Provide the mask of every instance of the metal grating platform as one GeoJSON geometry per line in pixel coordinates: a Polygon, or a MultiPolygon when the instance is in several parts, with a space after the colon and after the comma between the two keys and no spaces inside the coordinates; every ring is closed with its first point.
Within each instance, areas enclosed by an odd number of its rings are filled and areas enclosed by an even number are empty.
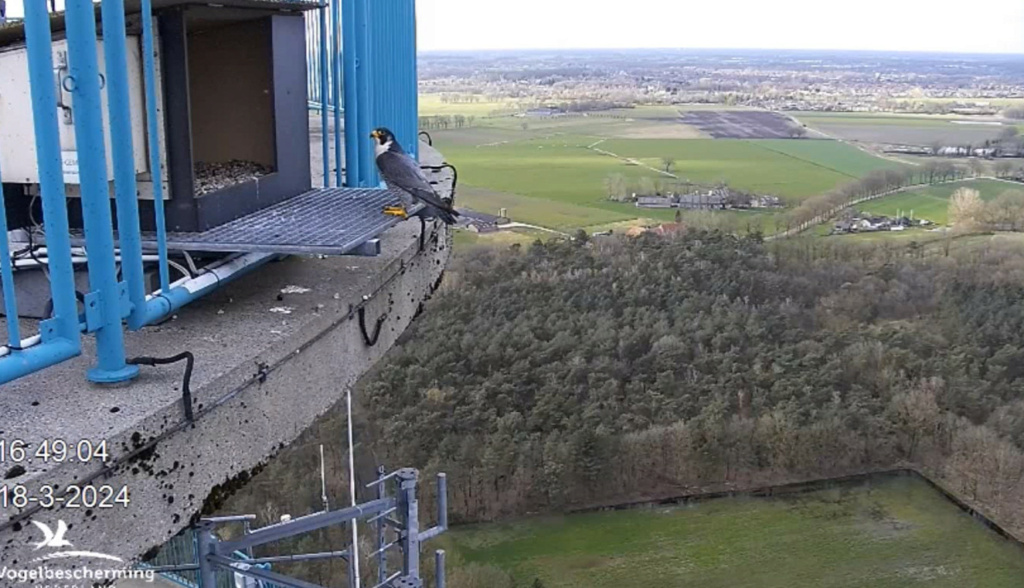
{"type": "MultiPolygon", "coordinates": [[[[175,250],[220,252],[271,252],[276,253],[341,255],[349,252],[386,231],[400,221],[382,213],[383,206],[400,204],[399,194],[384,190],[371,189],[326,188],[313,190],[200,233],[168,233],[168,248],[175,250]]],[[[143,235],[144,246],[156,246],[155,234],[148,233],[143,235]]]]}
{"type": "MultiPolygon", "coordinates": [[[[350,252],[396,225],[401,220],[382,214],[383,206],[400,204],[400,195],[387,190],[375,189],[324,188],[313,190],[203,232],[168,232],[168,249],[195,252],[262,252],[269,253],[342,255],[350,252]]],[[[156,249],[156,233],[148,232],[141,235],[145,249],[156,249]]],[[[80,245],[84,240],[80,233],[72,236],[73,244],[80,245]]],[[[418,204],[408,212],[413,215],[423,207],[418,204]]]]}

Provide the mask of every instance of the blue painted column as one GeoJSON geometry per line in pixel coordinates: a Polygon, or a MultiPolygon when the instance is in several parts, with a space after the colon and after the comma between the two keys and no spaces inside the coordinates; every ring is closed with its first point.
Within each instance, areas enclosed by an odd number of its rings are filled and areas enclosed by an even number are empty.
{"type": "MultiPolygon", "coordinates": [[[[319,8],[319,62],[320,66],[319,77],[319,95],[321,107],[323,178],[323,187],[327,188],[330,184],[330,145],[328,133],[329,125],[328,107],[329,103],[328,44],[327,22],[328,14],[327,7],[319,8]]],[[[336,102],[334,106],[337,112],[338,106],[336,102]]]]}
{"type": "MultiPolygon", "coordinates": [[[[144,324],[146,297],[142,257],[141,230],[139,219],[138,194],[135,172],[126,45],[125,13],[124,0],[102,0],[102,20],[104,43],[106,86],[114,171],[117,223],[122,272],[126,283],[129,298],[133,306],[128,322],[131,329],[140,329],[144,324]]],[[[159,172],[154,176],[159,183],[159,172]]]]}
{"type": "Polygon", "coordinates": [[[28,2],[25,6],[25,28],[33,121],[44,223],[48,237],[47,241],[50,278],[50,290],[54,308],[54,318],[42,321],[39,326],[41,343],[28,349],[14,351],[8,356],[0,359],[0,383],[5,383],[76,356],[80,354],[80,337],[75,294],[74,273],[71,259],[64,183],[63,179],[57,113],[54,106],[57,102],[53,78],[53,60],[49,16],[43,2],[28,2]]]}
{"type": "MultiPolygon", "coordinates": [[[[355,53],[353,57],[356,67],[355,77],[357,100],[359,107],[355,129],[358,140],[359,164],[359,187],[376,187],[378,183],[373,146],[369,133],[378,126],[372,104],[372,89],[370,79],[370,71],[376,65],[370,52],[369,37],[371,30],[368,22],[370,14],[367,0],[349,0],[355,3],[354,17],[356,30],[355,39],[355,53]]],[[[346,132],[352,132],[347,127],[346,132]]]]}
{"type": "MultiPolygon", "coordinates": [[[[342,38],[344,61],[344,106],[346,174],[345,185],[349,187],[360,187],[359,152],[359,146],[361,138],[356,131],[358,126],[357,121],[361,107],[358,98],[357,90],[356,67],[357,60],[356,39],[357,34],[355,0],[333,0],[336,2],[341,1],[343,10],[343,31],[342,38]]],[[[367,135],[366,140],[371,140],[367,135]]]]}
{"type": "Polygon", "coordinates": [[[25,24],[37,165],[39,172],[43,218],[47,236],[48,262],[55,319],[40,324],[42,339],[45,343],[53,338],[65,339],[72,343],[77,354],[80,344],[80,337],[73,265],[70,252],[69,228],[61,156],[59,124],[54,106],[57,102],[56,89],[53,82],[54,69],[49,15],[43,2],[26,2],[25,7],[25,24]]]}
{"type": "Polygon", "coordinates": [[[91,292],[86,296],[86,315],[95,317],[89,327],[95,327],[97,365],[86,374],[92,382],[110,383],[128,380],[138,375],[138,366],[126,364],[120,305],[120,289],[116,277],[101,98],[101,79],[98,65],[95,14],[90,0],[67,0],[66,7],[69,71],[66,83],[71,93],[81,189],[81,198],[86,244],[89,259],[88,266],[91,292]]]}
{"type": "Polygon", "coordinates": [[[141,0],[143,55],[143,71],[145,86],[145,98],[150,171],[153,183],[154,211],[157,239],[160,285],[162,291],[166,292],[169,288],[169,272],[165,213],[158,125],[161,124],[157,116],[155,69],[155,52],[153,36],[153,20],[151,0],[141,0]]]}
{"type": "MultiPolygon", "coordinates": [[[[331,0],[332,18],[332,23],[330,36],[333,68],[333,95],[335,108],[334,113],[334,131],[335,163],[336,167],[335,176],[335,185],[339,187],[343,185],[343,173],[341,125],[342,119],[339,107],[342,101],[341,95],[342,91],[341,85],[342,67],[341,44],[338,38],[341,33],[342,25],[341,8],[340,4],[343,0],[331,0]]],[[[346,152],[346,166],[351,170],[351,153],[346,152]]],[[[347,124],[344,129],[348,130],[347,124]]]]}
{"type": "Polygon", "coordinates": [[[6,205],[4,197],[2,179],[2,169],[0,169],[0,273],[2,273],[2,286],[4,298],[4,308],[7,319],[8,346],[13,349],[19,347],[21,340],[19,324],[15,286],[13,275],[13,265],[9,248],[9,242],[6,237],[8,232],[6,205]]]}

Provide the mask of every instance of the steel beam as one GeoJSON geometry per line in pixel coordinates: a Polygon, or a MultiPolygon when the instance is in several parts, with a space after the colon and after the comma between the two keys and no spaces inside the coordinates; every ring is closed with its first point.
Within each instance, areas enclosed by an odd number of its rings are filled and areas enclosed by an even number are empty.
{"type": "MultiPolygon", "coordinates": [[[[245,564],[249,563],[242,560],[236,560],[217,555],[211,555],[208,560],[213,564],[233,573],[261,580],[275,584],[284,588],[326,588],[320,585],[310,583],[294,578],[290,577],[267,570],[254,567],[243,569],[234,566],[240,563],[245,564]]],[[[208,584],[202,583],[203,588],[208,586],[215,587],[216,584],[208,584]]]]}
{"type": "Polygon", "coordinates": [[[250,534],[234,541],[222,542],[217,547],[217,553],[222,554],[239,551],[299,535],[330,526],[373,515],[389,508],[394,505],[394,499],[387,498],[375,500],[353,507],[315,514],[285,523],[280,524],[255,530],[250,534]]]}

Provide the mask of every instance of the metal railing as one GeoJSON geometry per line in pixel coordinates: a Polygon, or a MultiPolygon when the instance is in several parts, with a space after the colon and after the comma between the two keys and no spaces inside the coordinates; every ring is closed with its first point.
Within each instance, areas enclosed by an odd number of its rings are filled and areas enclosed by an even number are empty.
{"type": "MultiPolygon", "coordinates": [[[[184,563],[197,563],[199,559],[198,540],[198,531],[194,529],[188,529],[174,537],[162,546],[155,556],[149,561],[138,566],[142,569],[168,567],[184,563]]],[[[199,570],[181,570],[179,571],[166,571],[158,573],[163,579],[185,588],[201,588],[199,570]]],[[[236,574],[226,570],[218,569],[215,573],[215,588],[237,588],[236,574]]],[[[240,551],[235,551],[232,557],[242,564],[253,559],[250,554],[240,551]]],[[[286,588],[279,584],[268,581],[261,581],[260,588],[286,588]]],[[[252,566],[264,570],[272,570],[272,564],[266,563],[259,563],[252,566]]]]}
{"type": "MultiPolygon", "coordinates": [[[[156,252],[143,252],[134,158],[137,149],[147,150],[150,170],[161,170],[152,0],[141,0],[143,86],[147,145],[133,144],[124,0],[101,0],[104,72],[98,64],[96,16],[92,0],[67,0],[65,16],[68,67],[59,84],[71,95],[85,246],[72,255],[58,116],[51,21],[44,2],[26,2],[24,23],[32,108],[45,246],[11,251],[3,189],[0,193],[0,279],[3,290],[8,342],[0,347],[0,385],[80,355],[82,332],[95,337],[97,359],[87,375],[92,382],[109,383],[130,380],[139,370],[126,360],[123,321],[132,331],[161,320],[185,305],[274,258],[274,253],[240,254],[223,259],[196,276],[189,275],[171,283],[162,183],[157,172],[152,183],[156,252]],[[38,333],[25,334],[19,320],[14,271],[27,254],[48,276],[52,310],[38,325],[38,333]],[[74,263],[87,263],[89,291],[76,294],[74,263]],[[144,262],[157,264],[160,289],[147,293],[144,262]],[[113,179],[117,234],[116,248],[109,192],[113,179]],[[113,178],[108,177],[106,143],[110,138],[113,178]],[[107,122],[102,107],[101,91],[106,93],[107,122]]],[[[335,0],[308,16],[307,79],[310,101],[322,104],[325,186],[331,183],[329,168],[328,114],[333,114],[334,186],[379,187],[369,133],[372,127],[389,126],[413,154],[417,145],[417,114],[415,44],[415,0],[335,0]],[[343,155],[349,169],[343,176],[343,155]]]]}
{"type": "Polygon", "coordinates": [[[306,41],[307,95],[310,110],[319,111],[324,108],[331,112],[338,108],[337,99],[327,86],[324,92],[326,83],[322,81],[322,76],[329,76],[330,61],[322,59],[321,55],[330,55],[334,53],[333,44],[334,36],[328,34],[330,25],[327,8],[305,13],[306,41]]]}

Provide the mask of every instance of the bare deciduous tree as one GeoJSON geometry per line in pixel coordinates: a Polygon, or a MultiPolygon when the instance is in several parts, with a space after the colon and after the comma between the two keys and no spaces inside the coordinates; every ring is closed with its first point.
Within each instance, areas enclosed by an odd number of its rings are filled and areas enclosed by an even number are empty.
{"type": "Polygon", "coordinates": [[[1014,169],[1014,164],[1009,161],[1003,160],[996,163],[994,167],[995,174],[997,177],[1004,178],[1009,176],[1013,173],[1014,169]]]}
{"type": "Polygon", "coordinates": [[[984,211],[984,204],[980,197],[980,193],[976,190],[968,188],[959,188],[951,197],[948,214],[949,220],[956,228],[957,232],[968,232],[976,228],[984,211]]]}
{"type": "Polygon", "coordinates": [[[620,174],[612,174],[605,178],[604,183],[610,200],[621,201],[625,199],[628,194],[628,185],[625,177],[620,174]]]}
{"type": "Polygon", "coordinates": [[[672,169],[673,169],[676,163],[675,159],[666,156],[661,158],[661,162],[662,168],[666,173],[672,173],[672,169]]]}

